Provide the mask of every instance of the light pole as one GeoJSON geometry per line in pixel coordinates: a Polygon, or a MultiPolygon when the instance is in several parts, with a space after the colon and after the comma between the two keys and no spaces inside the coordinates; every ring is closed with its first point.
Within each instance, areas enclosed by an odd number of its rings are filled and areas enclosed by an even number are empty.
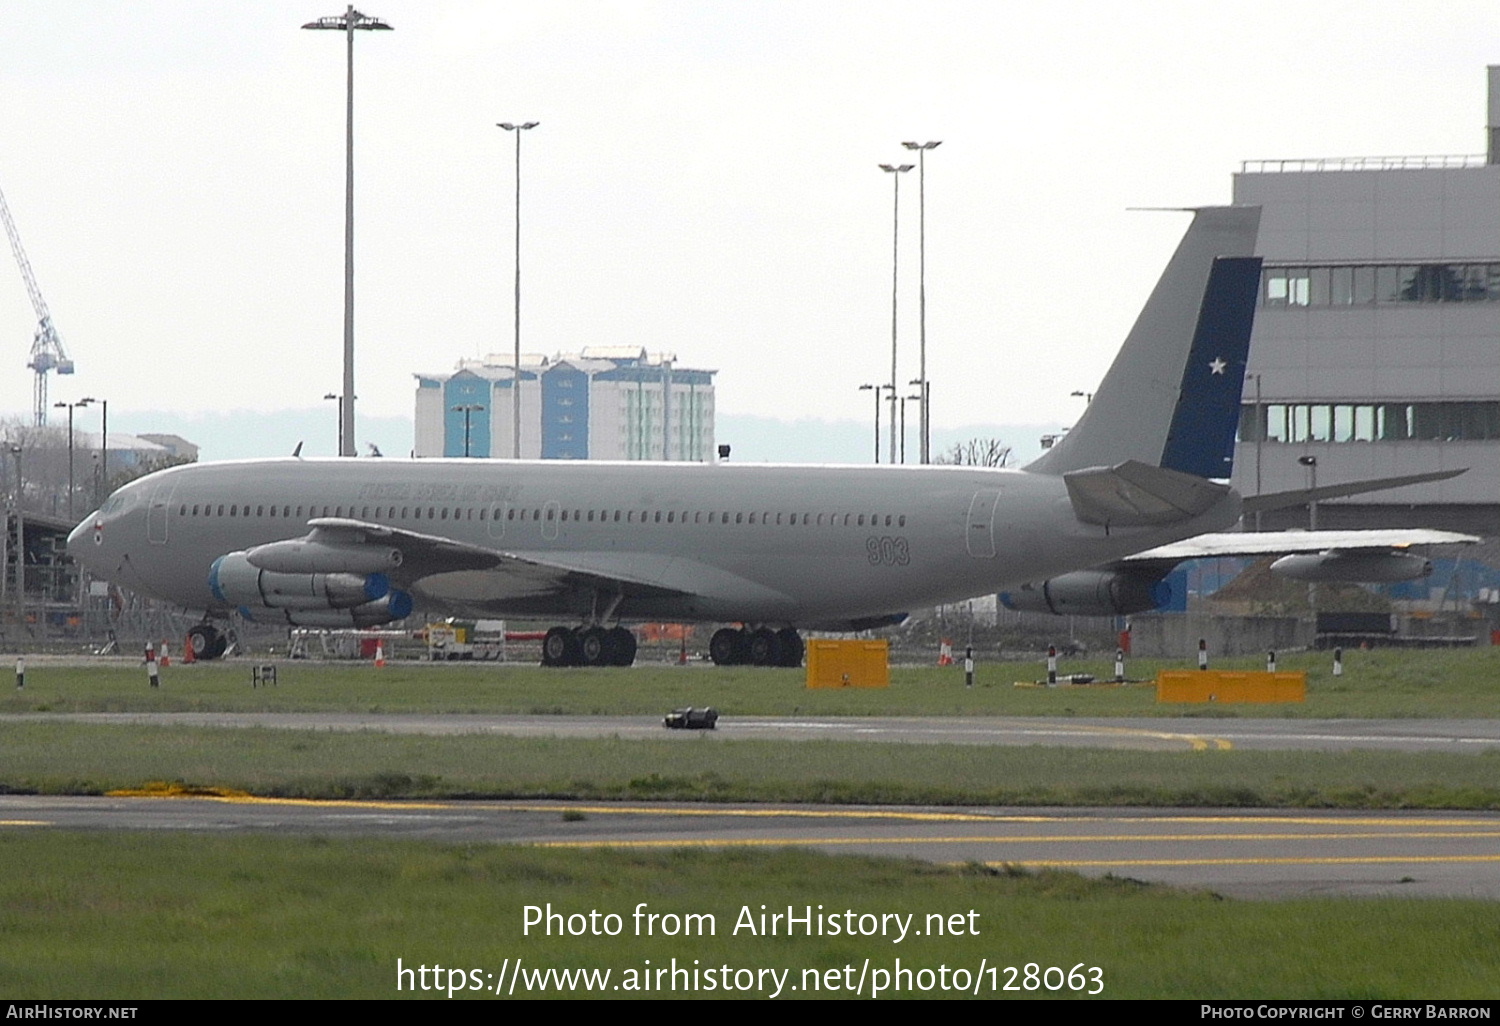
{"type": "Polygon", "coordinates": [[[24,567],[26,555],[24,533],[22,460],[23,460],[23,447],[18,444],[11,444],[9,450],[15,460],[16,466],[15,485],[16,549],[15,587],[16,591],[16,619],[18,630],[25,630],[25,582],[24,567]]]}
{"type": "MultiPolygon", "coordinates": [[[[1317,458],[1313,455],[1298,456],[1298,463],[1307,468],[1309,476],[1309,490],[1315,493],[1317,488],[1317,458]]],[[[1317,531],[1318,526],[1317,519],[1318,505],[1314,494],[1309,500],[1309,530],[1317,531]]]]}
{"type": "Polygon", "coordinates": [[[919,185],[919,314],[920,334],[919,379],[921,383],[920,432],[921,464],[930,463],[930,430],[929,391],[927,387],[925,323],[925,152],[940,146],[941,140],[920,143],[909,141],[902,143],[906,149],[918,151],[919,185]]]}
{"type": "Polygon", "coordinates": [[[325,394],[322,398],[326,401],[334,401],[337,403],[338,419],[338,455],[344,455],[344,443],[343,404],[342,397],[335,393],[330,392],[325,394]]]}
{"type": "Polygon", "coordinates": [[[100,448],[99,460],[100,478],[96,480],[94,502],[96,510],[102,501],[101,485],[107,487],[108,481],[108,456],[107,413],[108,403],[106,399],[94,397],[85,397],[79,401],[78,405],[85,406],[96,402],[100,404],[102,409],[100,448]]]}
{"type": "Polygon", "coordinates": [[[857,388],[862,391],[872,390],[874,394],[875,405],[874,412],[874,462],[878,465],[880,461],[880,410],[882,398],[881,394],[885,386],[866,383],[857,388]]]}
{"type": "Polygon", "coordinates": [[[464,416],[464,457],[468,459],[471,455],[471,417],[472,413],[485,410],[485,405],[468,403],[451,407],[452,412],[462,412],[464,416]]]}
{"type": "Polygon", "coordinates": [[[905,396],[901,397],[901,426],[900,430],[901,440],[901,450],[900,463],[905,464],[905,449],[907,433],[906,424],[906,406],[909,401],[917,401],[919,404],[919,415],[921,410],[920,404],[923,397],[919,394],[917,395],[905,396]]]}
{"type": "Polygon", "coordinates": [[[880,164],[882,171],[893,174],[894,187],[892,329],[890,394],[889,399],[892,405],[891,414],[891,441],[890,454],[891,462],[895,463],[897,444],[896,434],[897,428],[897,329],[899,256],[899,189],[900,175],[911,170],[916,165],[904,164],[900,165],[880,164]]]}
{"type": "MultiPolygon", "coordinates": [[[[1262,466],[1263,444],[1267,432],[1263,412],[1261,386],[1261,374],[1246,375],[1253,378],[1255,382],[1254,430],[1255,434],[1255,487],[1257,496],[1262,493],[1262,466]]],[[[1254,531],[1259,532],[1262,526],[1262,512],[1258,507],[1254,514],[1254,531]]]]}
{"type": "Polygon", "coordinates": [[[343,393],[349,401],[341,404],[340,456],[355,456],[354,435],[354,272],[353,268],[354,226],[353,102],[354,96],[353,43],[356,30],[391,30],[392,26],[355,10],[351,4],[343,15],[326,17],[303,25],[304,30],[336,30],[345,32],[347,44],[346,165],[345,242],[343,393]]]}
{"type": "Polygon", "coordinates": [[[521,143],[522,133],[538,126],[539,122],[533,121],[522,123],[497,123],[503,130],[515,133],[515,192],[514,247],[514,354],[512,408],[513,432],[513,458],[521,459],[521,382],[520,285],[521,275],[520,262],[521,188],[521,143]]]}
{"type": "Polygon", "coordinates": [[[69,519],[72,520],[74,513],[74,434],[73,430],[74,414],[74,409],[84,403],[77,403],[55,402],[53,408],[66,408],[68,412],[68,486],[67,509],[69,519]]]}

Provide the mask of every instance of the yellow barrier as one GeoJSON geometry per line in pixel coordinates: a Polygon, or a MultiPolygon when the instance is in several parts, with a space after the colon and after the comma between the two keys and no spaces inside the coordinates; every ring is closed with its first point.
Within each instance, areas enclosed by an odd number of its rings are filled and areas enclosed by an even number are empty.
{"type": "Polygon", "coordinates": [[[807,688],[843,688],[850,687],[881,688],[889,686],[888,642],[884,640],[834,640],[810,639],[807,643],[807,688]]]}
{"type": "Polygon", "coordinates": [[[1275,703],[1304,702],[1306,695],[1306,671],[1285,672],[1189,670],[1161,670],[1157,678],[1157,702],[1275,703]]]}

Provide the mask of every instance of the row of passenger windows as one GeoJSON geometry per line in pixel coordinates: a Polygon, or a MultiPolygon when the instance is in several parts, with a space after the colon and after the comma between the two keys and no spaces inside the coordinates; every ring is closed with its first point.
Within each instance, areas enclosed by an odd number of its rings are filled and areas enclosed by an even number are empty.
{"type": "Polygon", "coordinates": [[[645,524],[731,524],[803,526],[870,526],[905,527],[907,515],[754,511],[600,510],[562,509],[552,504],[541,508],[489,507],[330,506],[222,504],[180,504],[179,516],[210,517],[247,517],[303,520],[319,517],[346,517],[365,520],[409,520],[477,521],[500,520],[538,522],[544,521],[645,524]]]}
{"type": "Polygon", "coordinates": [[[1500,401],[1356,404],[1264,404],[1259,409],[1259,429],[1255,404],[1243,405],[1239,435],[1241,441],[1302,442],[1368,442],[1420,440],[1500,440],[1500,401]]]}
{"type": "Polygon", "coordinates": [[[1500,263],[1469,263],[1461,264],[1387,264],[1348,266],[1267,267],[1262,272],[1261,306],[1276,308],[1297,307],[1332,307],[1423,302],[1479,302],[1500,301],[1500,263]]]}

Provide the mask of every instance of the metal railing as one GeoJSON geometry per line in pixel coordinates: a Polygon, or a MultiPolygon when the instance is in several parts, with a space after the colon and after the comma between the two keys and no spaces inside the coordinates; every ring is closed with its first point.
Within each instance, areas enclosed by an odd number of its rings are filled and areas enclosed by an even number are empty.
{"type": "Polygon", "coordinates": [[[1481,167],[1486,165],[1485,155],[1426,155],[1422,156],[1385,156],[1248,160],[1242,162],[1241,173],[1248,174],[1323,172],[1381,170],[1408,170],[1481,167]]]}

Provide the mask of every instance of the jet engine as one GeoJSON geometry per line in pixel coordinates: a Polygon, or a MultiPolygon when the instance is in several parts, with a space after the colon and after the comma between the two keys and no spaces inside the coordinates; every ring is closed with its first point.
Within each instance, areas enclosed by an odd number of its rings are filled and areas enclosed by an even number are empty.
{"type": "Polygon", "coordinates": [[[393,547],[369,545],[347,546],[332,546],[311,541],[305,538],[296,538],[256,546],[243,553],[251,566],[281,574],[376,574],[400,567],[402,560],[402,553],[393,547]]]}
{"type": "Polygon", "coordinates": [[[282,573],[261,569],[251,564],[246,552],[240,551],[221,556],[211,567],[209,582],[212,593],[220,602],[237,607],[248,619],[264,619],[264,614],[274,610],[280,619],[293,626],[339,628],[369,628],[404,618],[412,612],[413,602],[410,594],[391,588],[388,578],[382,573],[361,574],[336,572],[282,573]]]}
{"type": "Polygon", "coordinates": [[[1087,570],[1068,573],[1036,584],[1026,583],[1019,591],[1001,593],[999,598],[1006,608],[1017,611],[1045,612],[1061,615],[1127,615],[1154,609],[1167,603],[1173,593],[1159,572],[1144,573],[1127,571],[1087,570]]]}
{"type": "Polygon", "coordinates": [[[404,619],[413,611],[413,598],[404,591],[393,589],[381,599],[350,608],[340,609],[315,609],[280,610],[281,615],[289,625],[301,627],[343,629],[366,629],[404,619]]]}
{"type": "Polygon", "coordinates": [[[235,606],[287,609],[343,609],[364,605],[384,598],[390,590],[389,580],[384,574],[322,573],[276,573],[258,568],[249,562],[245,552],[234,552],[221,557],[212,566],[209,578],[210,590],[219,601],[235,606]]]}
{"type": "Polygon", "coordinates": [[[1271,564],[1271,570],[1279,575],[1305,582],[1342,582],[1385,583],[1412,580],[1431,575],[1433,568],[1431,562],[1419,556],[1391,551],[1333,551],[1321,553],[1294,554],[1282,557],[1271,564]]]}

